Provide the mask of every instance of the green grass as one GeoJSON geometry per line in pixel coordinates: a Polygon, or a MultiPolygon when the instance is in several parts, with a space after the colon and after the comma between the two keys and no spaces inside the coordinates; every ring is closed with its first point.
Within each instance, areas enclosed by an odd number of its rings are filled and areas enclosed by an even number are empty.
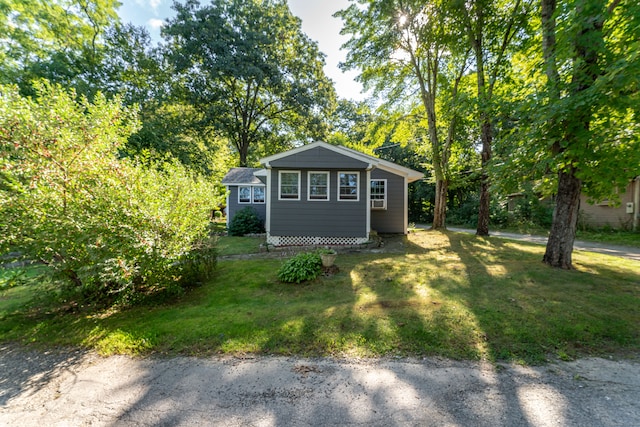
{"type": "Polygon", "coordinates": [[[16,306],[3,290],[0,294],[0,340],[12,340],[41,345],[81,346],[95,349],[104,354],[179,354],[202,355],[243,353],[354,356],[409,355],[431,355],[461,359],[505,360],[539,364],[549,357],[571,358],[587,355],[622,354],[640,351],[640,269],[637,262],[592,253],[574,252],[574,271],[557,271],[541,263],[544,246],[449,232],[422,231],[409,236],[403,246],[405,254],[340,254],[336,262],[340,273],[300,285],[281,284],[275,276],[282,260],[258,259],[220,262],[217,275],[211,282],[170,304],[142,306],[120,312],[55,314],[31,309],[15,312],[16,306]]]}
{"type": "Polygon", "coordinates": [[[218,236],[217,247],[219,251],[219,255],[222,256],[246,254],[260,253],[260,245],[265,243],[266,241],[264,237],[242,237],[218,236]]]}

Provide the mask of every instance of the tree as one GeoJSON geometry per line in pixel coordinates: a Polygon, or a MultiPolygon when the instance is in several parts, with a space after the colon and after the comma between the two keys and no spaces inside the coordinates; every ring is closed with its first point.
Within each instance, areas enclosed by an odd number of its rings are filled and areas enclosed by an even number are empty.
{"type": "Polygon", "coordinates": [[[323,138],[326,131],[323,116],[332,108],[335,95],[332,84],[323,71],[324,59],[316,44],[302,32],[300,20],[292,15],[284,0],[216,0],[207,6],[201,6],[197,0],[189,0],[185,4],[173,3],[177,14],[161,31],[167,42],[167,58],[180,76],[179,83],[186,100],[202,112],[204,121],[232,143],[238,153],[240,166],[246,166],[258,156],[281,150],[290,144],[292,136],[304,141],[323,138]]]}
{"type": "Polygon", "coordinates": [[[143,164],[120,156],[120,152],[127,138],[137,126],[134,112],[122,107],[118,99],[109,101],[98,92],[93,103],[59,87],[40,83],[35,87],[36,99],[21,97],[15,87],[0,86],[0,251],[17,250],[29,259],[39,261],[46,266],[46,274],[74,293],[90,300],[109,303],[116,299],[120,302],[164,289],[177,290],[208,277],[215,262],[215,248],[207,243],[209,218],[213,207],[221,201],[214,198],[211,184],[206,180],[195,177],[176,162],[143,164]]]}
{"type": "Polygon", "coordinates": [[[436,192],[433,228],[445,228],[447,191],[450,179],[448,168],[452,146],[456,141],[456,128],[458,117],[458,88],[467,68],[468,49],[458,50],[456,45],[452,43],[454,36],[451,31],[451,20],[446,8],[446,2],[402,1],[367,1],[361,0],[336,14],[344,20],[345,25],[342,32],[353,36],[345,45],[349,50],[344,68],[359,68],[361,72],[360,78],[367,88],[373,85],[380,97],[385,97],[388,105],[407,103],[411,106],[416,104],[415,93],[426,117],[426,121],[433,174],[436,181],[436,192]],[[438,105],[439,91],[447,92],[449,101],[447,122],[443,131],[442,118],[446,115],[438,105]]]}
{"type": "Polygon", "coordinates": [[[624,188],[629,180],[640,171],[639,105],[640,89],[637,78],[640,68],[638,53],[640,46],[640,7],[636,1],[614,0],[608,2],[601,0],[576,0],[559,3],[554,0],[541,0],[542,48],[547,85],[542,107],[535,121],[543,137],[544,149],[549,160],[547,164],[557,174],[556,203],[552,225],[543,261],[551,266],[566,269],[572,268],[572,254],[582,190],[596,200],[612,196],[617,188],[624,188]]]}
{"type": "Polygon", "coordinates": [[[31,82],[41,78],[75,87],[79,93],[88,93],[98,79],[94,72],[100,62],[104,34],[107,28],[118,21],[117,8],[120,3],[116,0],[62,0],[40,1],[16,0],[0,0],[0,84],[18,83],[24,93],[32,90],[31,82]]]}
{"type": "Polygon", "coordinates": [[[475,58],[475,68],[477,87],[477,119],[481,144],[481,162],[483,170],[478,214],[477,235],[485,236],[489,234],[490,200],[490,181],[486,169],[492,157],[494,109],[492,105],[495,86],[508,61],[508,50],[518,35],[523,36],[522,32],[526,25],[529,14],[533,4],[533,0],[504,1],[500,0],[475,0],[465,1],[459,0],[453,3],[460,27],[475,58]]]}

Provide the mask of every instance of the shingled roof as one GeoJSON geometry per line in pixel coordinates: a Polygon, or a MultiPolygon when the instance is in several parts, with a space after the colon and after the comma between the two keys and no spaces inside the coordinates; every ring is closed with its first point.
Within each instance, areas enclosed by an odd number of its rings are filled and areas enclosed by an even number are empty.
{"type": "Polygon", "coordinates": [[[225,185],[257,185],[264,184],[253,174],[256,172],[262,170],[259,168],[254,168],[239,167],[235,168],[232,168],[224,177],[221,182],[225,185]]]}

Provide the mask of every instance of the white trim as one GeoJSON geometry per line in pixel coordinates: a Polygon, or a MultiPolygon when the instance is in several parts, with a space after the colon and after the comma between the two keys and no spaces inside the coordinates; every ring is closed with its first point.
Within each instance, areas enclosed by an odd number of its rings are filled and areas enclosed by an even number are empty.
{"type": "Polygon", "coordinates": [[[225,225],[227,229],[229,226],[229,212],[230,190],[229,185],[226,185],[226,206],[225,225]]]}
{"type": "MultiPolygon", "coordinates": [[[[382,199],[372,199],[370,194],[368,198],[369,199],[369,203],[372,209],[375,210],[387,210],[387,204],[388,196],[387,198],[388,190],[387,192],[388,187],[388,183],[386,178],[374,178],[369,180],[369,190],[371,189],[371,185],[373,181],[383,181],[384,183],[384,192],[383,194],[384,198],[382,199]],[[373,206],[373,201],[375,200],[377,201],[382,200],[383,202],[383,207],[377,208],[373,206]]],[[[406,183],[406,178],[402,181],[406,183]]]]}
{"type": "Polygon", "coordinates": [[[278,200],[285,201],[297,201],[301,200],[301,171],[299,170],[278,170],[278,200]],[[281,177],[283,173],[293,173],[297,174],[298,178],[297,183],[298,191],[297,198],[283,198],[281,192],[282,186],[282,182],[281,177]]]}
{"type": "Polygon", "coordinates": [[[271,209],[271,199],[270,194],[271,196],[272,176],[272,170],[268,168],[266,176],[266,189],[265,193],[266,211],[265,226],[265,230],[268,237],[269,235],[270,229],[271,213],[270,215],[271,209]]]}
{"type": "Polygon", "coordinates": [[[330,171],[307,171],[307,201],[316,202],[325,202],[330,201],[330,171]],[[321,174],[326,175],[327,179],[326,198],[322,199],[318,198],[311,198],[311,174],[321,174]]]}
{"type": "Polygon", "coordinates": [[[252,186],[250,185],[244,184],[246,185],[239,185],[238,188],[238,204],[252,204],[252,186]],[[249,196],[248,201],[245,202],[241,201],[240,196],[241,190],[240,192],[241,187],[248,187],[249,189],[249,196]]]}
{"type": "Polygon", "coordinates": [[[404,217],[404,235],[408,234],[408,181],[407,177],[404,177],[404,207],[403,211],[404,217]]]}
{"type": "Polygon", "coordinates": [[[359,200],[360,182],[361,180],[360,171],[337,171],[337,201],[342,202],[358,202],[359,200]],[[340,193],[341,182],[340,181],[340,174],[354,174],[357,176],[356,189],[356,199],[347,198],[349,199],[342,199],[340,193]]]}
{"type": "MultiPolygon", "coordinates": [[[[368,202],[366,208],[366,218],[367,232],[367,236],[368,238],[371,232],[371,209],[370,202],[368,202]]],[[[367,168],[366,172],[367,190],[367,200],[370,200],[370,194],[371,170],[367,168]]]]}

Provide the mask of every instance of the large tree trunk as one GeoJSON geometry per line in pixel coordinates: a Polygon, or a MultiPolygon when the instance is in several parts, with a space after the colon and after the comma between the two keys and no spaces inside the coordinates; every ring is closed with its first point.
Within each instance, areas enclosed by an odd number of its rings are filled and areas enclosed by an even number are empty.
{"type": "MultiPolygon", "coordinates": [[[[603,28],[605,12],[604,3],[592,2],[585,0],[577,0],[576,5],[575,23],[578,30],[574,37],[575,54],[572,79],[569,85],[569,97],[577,100],[573,102],[583,102],[581,94],[592,87],[600,73],[598,59],[604,43],[603,36],[603,28]]],[[[558,172],[558,186],[553,221],[543,261],[550,266],[566,269],[572,269],[572,254],[580,204],[581,180],[577,178],[575,166],[566,166],[558,172]]],[[[556,26],[554,14],[557,0],[541,0],[543,37],[542,44],[551,103],[560,102],[560,80],[555,56],[556,52],[556,26]]],[[[563,120],[560,127],[556,129],[557,124],[554,120],[548,124],[550,137],[553,142],[552,149],[554,155],[560,155],[577,143],[579,138],[588,138],[592,112],[588,104],[563,120]]],[[[618,2],[613,1],[609,9],[609,14],[618,2]]],[[[568,163],[566,157],[562,163],[568,163]]]]}
{"type": "Polygon", "coordinates": [[[444,179],[437,179],[436,182],[435,207],[434,208],[434,218],[432,224],[432,229],[442,229],[446,227],[445,223],[446,215],[446,206],[448,190],[448,182],[444,179]]]}
{"type": "Polygon", "coordinates": [[[553,222],[545,253],[543,258],[543,262],[551,266],[566,269],[572,269],[572,253],[580,205],[581,181],[575,175],[575,171],[571,170],[568,172],[560,172],[558,178],[558,189],[553,217],[553,222]]]}
{"type": "Polygon", "coordinates": [[[490,194],[489,189],[490,183],[488,174],[486,169],[491,157],[491,148],[492,140],[490,119],[484,114],[480,114],[483,120],[481,137],[482,141],[481,166],[482,170],[478,218],[476,235],[481,236],[489,236],[490,205],[490,194]]]}

